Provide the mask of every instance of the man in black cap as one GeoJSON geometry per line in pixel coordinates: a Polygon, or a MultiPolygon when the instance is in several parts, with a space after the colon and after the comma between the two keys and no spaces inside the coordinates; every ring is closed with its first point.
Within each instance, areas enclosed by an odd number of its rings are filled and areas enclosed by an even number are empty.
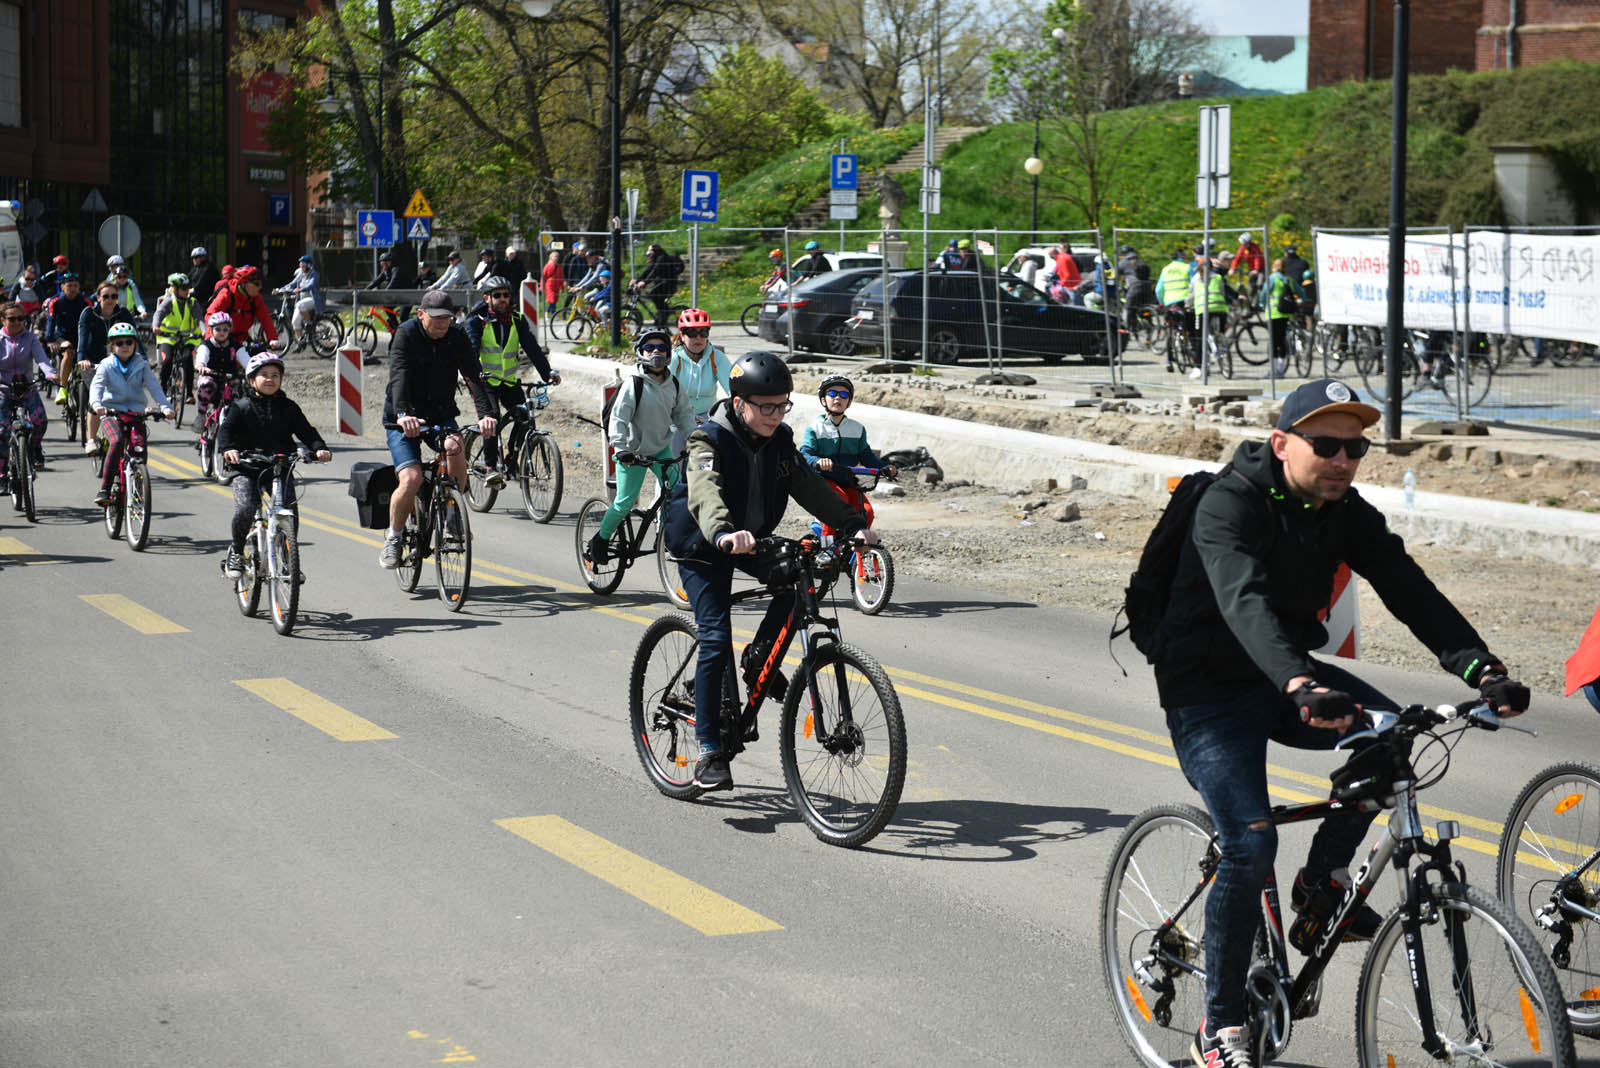
{"type": "MultiPolygon", "coordinates": [[[[1248,1039],[1245,983],[1261,895],[1275,858],[1277,837],[1269,816],[1266,761],[1268,739],[1297,748],[1329,749],[1373,707],[1400,707],[1350,672],[1309,655],[1329,640],[1318,614],[1331,600],[1335,569],[1343,562],[1369,581],[1389,609],[1435,654],[1444,668],[1481,692],[1501,715],[1517,715],[1528,706],[1528,689],[1506,678],[1505,668],[1456,608],[1432,584],[1378,511],[1352,487],[1357,468],[1371,443],[1363,434],[1381,415],[1338,380],[1307,382],[1288,396],[1269,440],[1240,443],[1229,465],[1200,497],[1173,581],[1154,656],[1156,683],[1180,766],[1216,822],[1221,860],[1205,905],[1206,1009],[1193,1049],[1197,1064],[1254,1065],[1248,1039]]],[[[1291,905],[1301,916],[1290,938],[1312,947],[1350,882],[1346,869],[1375,813],[1346,810],[1321,821],[1291,892],[1291,905]]],[[[1341,936],[1370,940],[1380,924],[1378,913],[1363,905],[1341,936]]]]}

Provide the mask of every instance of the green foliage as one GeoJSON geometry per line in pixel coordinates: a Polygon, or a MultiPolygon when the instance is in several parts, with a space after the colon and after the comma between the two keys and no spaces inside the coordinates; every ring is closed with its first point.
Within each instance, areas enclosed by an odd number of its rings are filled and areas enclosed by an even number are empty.
{"type": "Polygon", "coordinates": [[[690,115],[724,182],[733,182],[754,170],[775,154],[791,151],[809,142],[832,138],[853,130],[859,123],[829,109],[809,86],[798,81],[780,60],[761,56],[753,47],[743,46],[723,57],[709,80],[697,90],[690,115]]]}
{"type": "MultiPolygon", "coordinates": [[[[797,148],[768,161],[722,192],[719,216],[725,226],[782,227],[793,215],[829,189],[829,157],[838,150],[838,142],[830,138],[797,148]]],[[[865,173],[896,159],[921,140],[922,128],[918,125],[859,132],[849,138],[846,151],[858,155],[860,170],[865,173]]]]}

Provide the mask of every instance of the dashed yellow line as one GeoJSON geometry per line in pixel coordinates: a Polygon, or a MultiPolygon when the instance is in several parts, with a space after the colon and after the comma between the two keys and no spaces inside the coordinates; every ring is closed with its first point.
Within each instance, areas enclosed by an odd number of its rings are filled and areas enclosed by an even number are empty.
{"type": "Polygon", "coordinates": [[[708,936],[756,933],[783,929],[781,925],[699,884],[619,846],[560,817],[547,815],[494,820],[496,824],[708,936]]]}
{"type": "Polygon", "coordinates": [[[143,634],[152,635],[187,633],[188,629],[154,612],[119,594],[98,594],[94,595],[80,595],[81,600],[143,634]]]}
{"type": "Polygon", "coordinates": [[[0,556],[15,558],[26,564],[43,563],[49,559],[46,555],[26,544],[17,538],[7,536],[0,538],[0,556]]]}
{"type": "Polygon", "coordinates": [[[368,741],[394,739],[397,735],[339,706],[284,677],[233,681],[237,685],[340,741],[368,741]]]}

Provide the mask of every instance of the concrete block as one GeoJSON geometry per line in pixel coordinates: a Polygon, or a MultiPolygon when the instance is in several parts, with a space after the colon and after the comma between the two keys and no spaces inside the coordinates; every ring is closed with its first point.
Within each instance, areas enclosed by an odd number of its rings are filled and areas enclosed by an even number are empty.
{"type": "Polygon", "coordinates": [[[1067,501],[1054,506],[1047,511],[1047,517],[1057,522],[1069,522],[1078,520],[1081,515],[1080,507],[1077,502],[1067,501]]]}

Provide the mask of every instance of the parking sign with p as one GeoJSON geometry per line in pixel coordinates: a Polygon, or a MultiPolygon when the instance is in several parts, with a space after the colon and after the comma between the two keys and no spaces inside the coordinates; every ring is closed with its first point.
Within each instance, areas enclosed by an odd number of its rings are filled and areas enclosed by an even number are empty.
{"type": "Polygon", "coordinates": [[[681,220],[687,222],[715,222],[717,218],[718,202],[718,172],[687,170],[683,172],[681,206],[681,220]]]}
{"type": "Polygon", "coordinates": [[[853,154],[834,154],[831,158],[831,189],[840,190],[858,190],[858,157],[853,154]]]}

